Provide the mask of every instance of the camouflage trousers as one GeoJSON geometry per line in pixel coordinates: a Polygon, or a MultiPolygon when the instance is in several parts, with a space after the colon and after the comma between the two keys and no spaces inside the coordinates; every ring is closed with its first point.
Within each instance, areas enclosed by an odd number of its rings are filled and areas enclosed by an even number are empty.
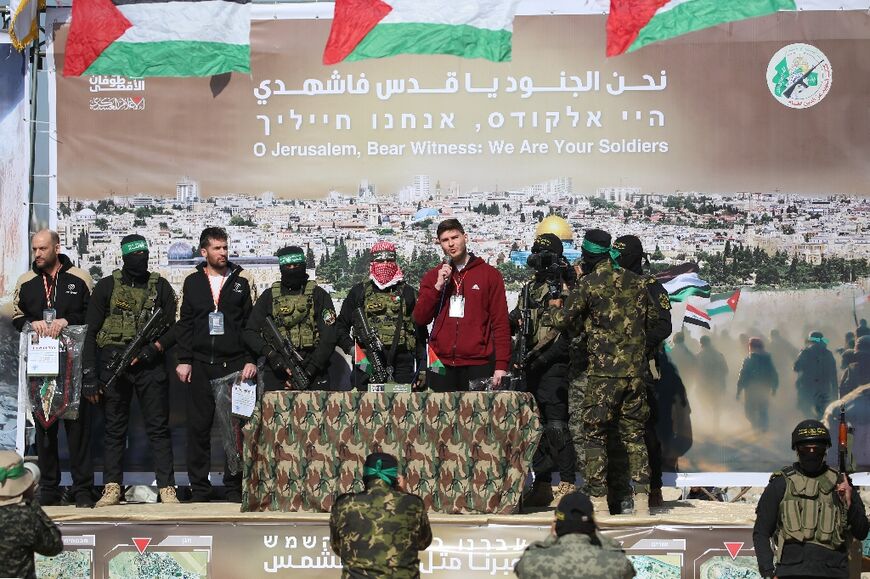
{"type": "MultiPolygon", "coordinates": [[[[630,466],[627,448],[620,436],[615,423],[611,423],[608,431],[607,448],[608,461],[607,476],[608,498],[617,505],[632,495],[632,490],[630,484],[630,466]]],[[[650,470],[650,489],[659,491],[662,487],[662,447],[656,430],[657,424],[657,403],[652,376],[647,376],[646,383],[649,414],[644,434],[650,470]]]]}
{"type": "Polygon", "coordinates": [[[585,442],[583,436],[582,410],[585,396],[587,381],[587,376],[585,372],[572,374],[569,379],[568,396],[568,408],[569,412],[568,425],[575,452],[576,470],[585,476],[585,442]]]}
{"type": "Polygon", "coordinates": [[[588,493],[592,496],[607,496],[608,450],[608,440],[618,441],[623,445],[628,456],[628,472],[637,492],[649,492],[649,465],[644,433],[649,415],[645,380],[641,377],[618,378],[595,376],[588,376],[580,414],[585,467],[584,476],[588,493]]]}

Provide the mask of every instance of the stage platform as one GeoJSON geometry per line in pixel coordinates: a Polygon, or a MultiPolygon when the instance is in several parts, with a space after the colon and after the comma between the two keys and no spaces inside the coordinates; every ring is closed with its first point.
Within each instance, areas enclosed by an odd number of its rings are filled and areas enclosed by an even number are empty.
{"type": "MultiPolygon", "coordinates": [[[[39,561],[43,577],[62,569],[76,569],[83,577],[161,577],[165,576],[241,578],[285,576],[292,570],[293,578],[339,577],[340,561],[329,549],[328,513],[280,512],[244,513],[233,503],[167,505],[155,504],[130,504],[101,509],[85,510],[72,507],[50,507],[45,510],[62,527],[66,551],[58,558],[39,561]]],[[[599,522],[605,532],[622,541],[641,578],[669,579],[736,576],[751,577],[756,564],[751,539],[754,505],[750,503],[726,503],[696,500],[671,500],[649,517],[609,516],[599,522]],[[726,569],[739,570],[735,575],[726,569]]],[[[513,577],[513,565],[528,543],[547,537],[553,519],[552,508],[531,513],[511,515],[461,515],[429,514],[434,536],[432,546],[420,556],[423,577],[513,577]]]]}

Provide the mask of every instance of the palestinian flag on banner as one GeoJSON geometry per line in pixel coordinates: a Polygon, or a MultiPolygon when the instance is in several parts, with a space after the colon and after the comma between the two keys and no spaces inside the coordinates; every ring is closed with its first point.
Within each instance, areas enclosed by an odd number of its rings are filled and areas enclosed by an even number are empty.
{"type": "Polygon", "coordinates": [[[684,323],[696,325],[707,329],[711,328],[710,323],[711,319],[709,315],[703,311],[689,304],[687,304],[684,316],[684,323]]]}
{"type": "Polygon", "coordinates": [[[371,375],[372,373],[372,364],[368,359],[367,355],[363,349],[358,345],[360,344],[355,344],[355,348],[354,363],[364,372],[371,375]]]}
{"type": "Polygon", "coordinates": [[[700,278],[697,273],[692,272],[678,275],[669,281],[662,284],[665,290],[668,292],[670,301],[675,302],[684,302],[691,296],[706,297],[710,297],[710,287],[708,283],[700,278]]]}
{"type": "Polygon", "coordinates": [[[427,345],[428,359],[428,363],[427,365],[429,370],[438,374],[442,375],[446,375],[446,369],[443,363],[440,359],[435,353],[431,346],[432,345],[427,345]]]}
{"type": "Polygon", "coordinates": [[[72,7],[72,21],[66,45],[63,76],[98,75],[121,75],[133,77],[172,77],[211,76],[235,71],[250,73],[250,0],[74,0],[72,7]]]}
{"type": "Polygon", "coordinates": [[[655,274],[656,280],[663,284],[672,280],[679,275],[689,273],[695,273],[699,272],[699,265],[695,262],[688,262],[676,265],[661,271],[655,274]]]}
{"type": "Polygon", "coordinates": [[[457,2],[449,0],[336,0],[332,25],[323,56],[324,64],[331,65],[345,60],[352,61],[393,56],[400,54],[446,54],[469,58],[482,58],[497,62],[511,60],[512,26],[518,0],[488,0],[484,2],[457,2]]]}
{"type": "Polygon", "coordinates": [[[795,0],[611,0],[610,11],[607,22],[607,56],[614,56],[636,50],[649,44],[725,23],[768,15],[783,10],[796,10],[795,0]]]}
{"type": "Polygon", "coordinates": [[[741,290],[739,289],[730,294],[725,293],[721,294],[717,294],[710,297],[710,302],[705,306],[707,314],[714,316],[724,314],[728,314],[736,312],[737,306],[740,296],[741,290]]]}

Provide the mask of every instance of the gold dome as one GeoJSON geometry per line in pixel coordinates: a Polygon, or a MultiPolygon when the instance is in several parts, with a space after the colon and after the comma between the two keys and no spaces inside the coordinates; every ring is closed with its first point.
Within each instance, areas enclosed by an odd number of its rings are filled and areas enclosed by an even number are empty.
{"type": "Polygon", "coordinates": [[[560,240],[565,241],[573,242],[573,229],[564,218],[554,215],[550,215],[543,219],[539,224],[535,232],[535,237],[547,233],[555,234],[560,240]]]}

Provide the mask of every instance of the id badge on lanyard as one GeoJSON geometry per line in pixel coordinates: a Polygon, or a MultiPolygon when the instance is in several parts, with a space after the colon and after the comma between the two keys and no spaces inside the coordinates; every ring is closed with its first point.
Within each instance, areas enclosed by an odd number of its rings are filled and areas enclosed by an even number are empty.
{"type": "Polygon", "coordinates": [[[223,312],[210,312],[208,321],[209,327],[209,335],[224,335],[224,316],[223,312]]]}
{"type": "Polygon", "coordinates": [[[448,313],[449,317],[454,318],[464,318],[465,302],[464,296],[460,295],[455,295],[450,297],[449,308],[448,313]]]}
{"type": "Polygon", "coordinates": [[[53,289],[56,295],[57,276],[53,277],[53,282],[50,286],[43,275],[43,281],[45,289],[45,294],[47,307],[43,311],[43,321],[50,326],[57,317],[56,309],[53,307],[52,292],[53,289]]]}
{"type": "Polygon", "coordinates": [[[223,335],[225,332],[224,316],[223,312],[218,311],[221,292],[224,284],[230,272],[227,272],[222,278],[221,283],[216,296],[214,294],[214,290],[207,272],[204,271],[212,293],[213,301],[215,307],[215,311],[209,313],[208,319],[209,335],[223,335]]]}

